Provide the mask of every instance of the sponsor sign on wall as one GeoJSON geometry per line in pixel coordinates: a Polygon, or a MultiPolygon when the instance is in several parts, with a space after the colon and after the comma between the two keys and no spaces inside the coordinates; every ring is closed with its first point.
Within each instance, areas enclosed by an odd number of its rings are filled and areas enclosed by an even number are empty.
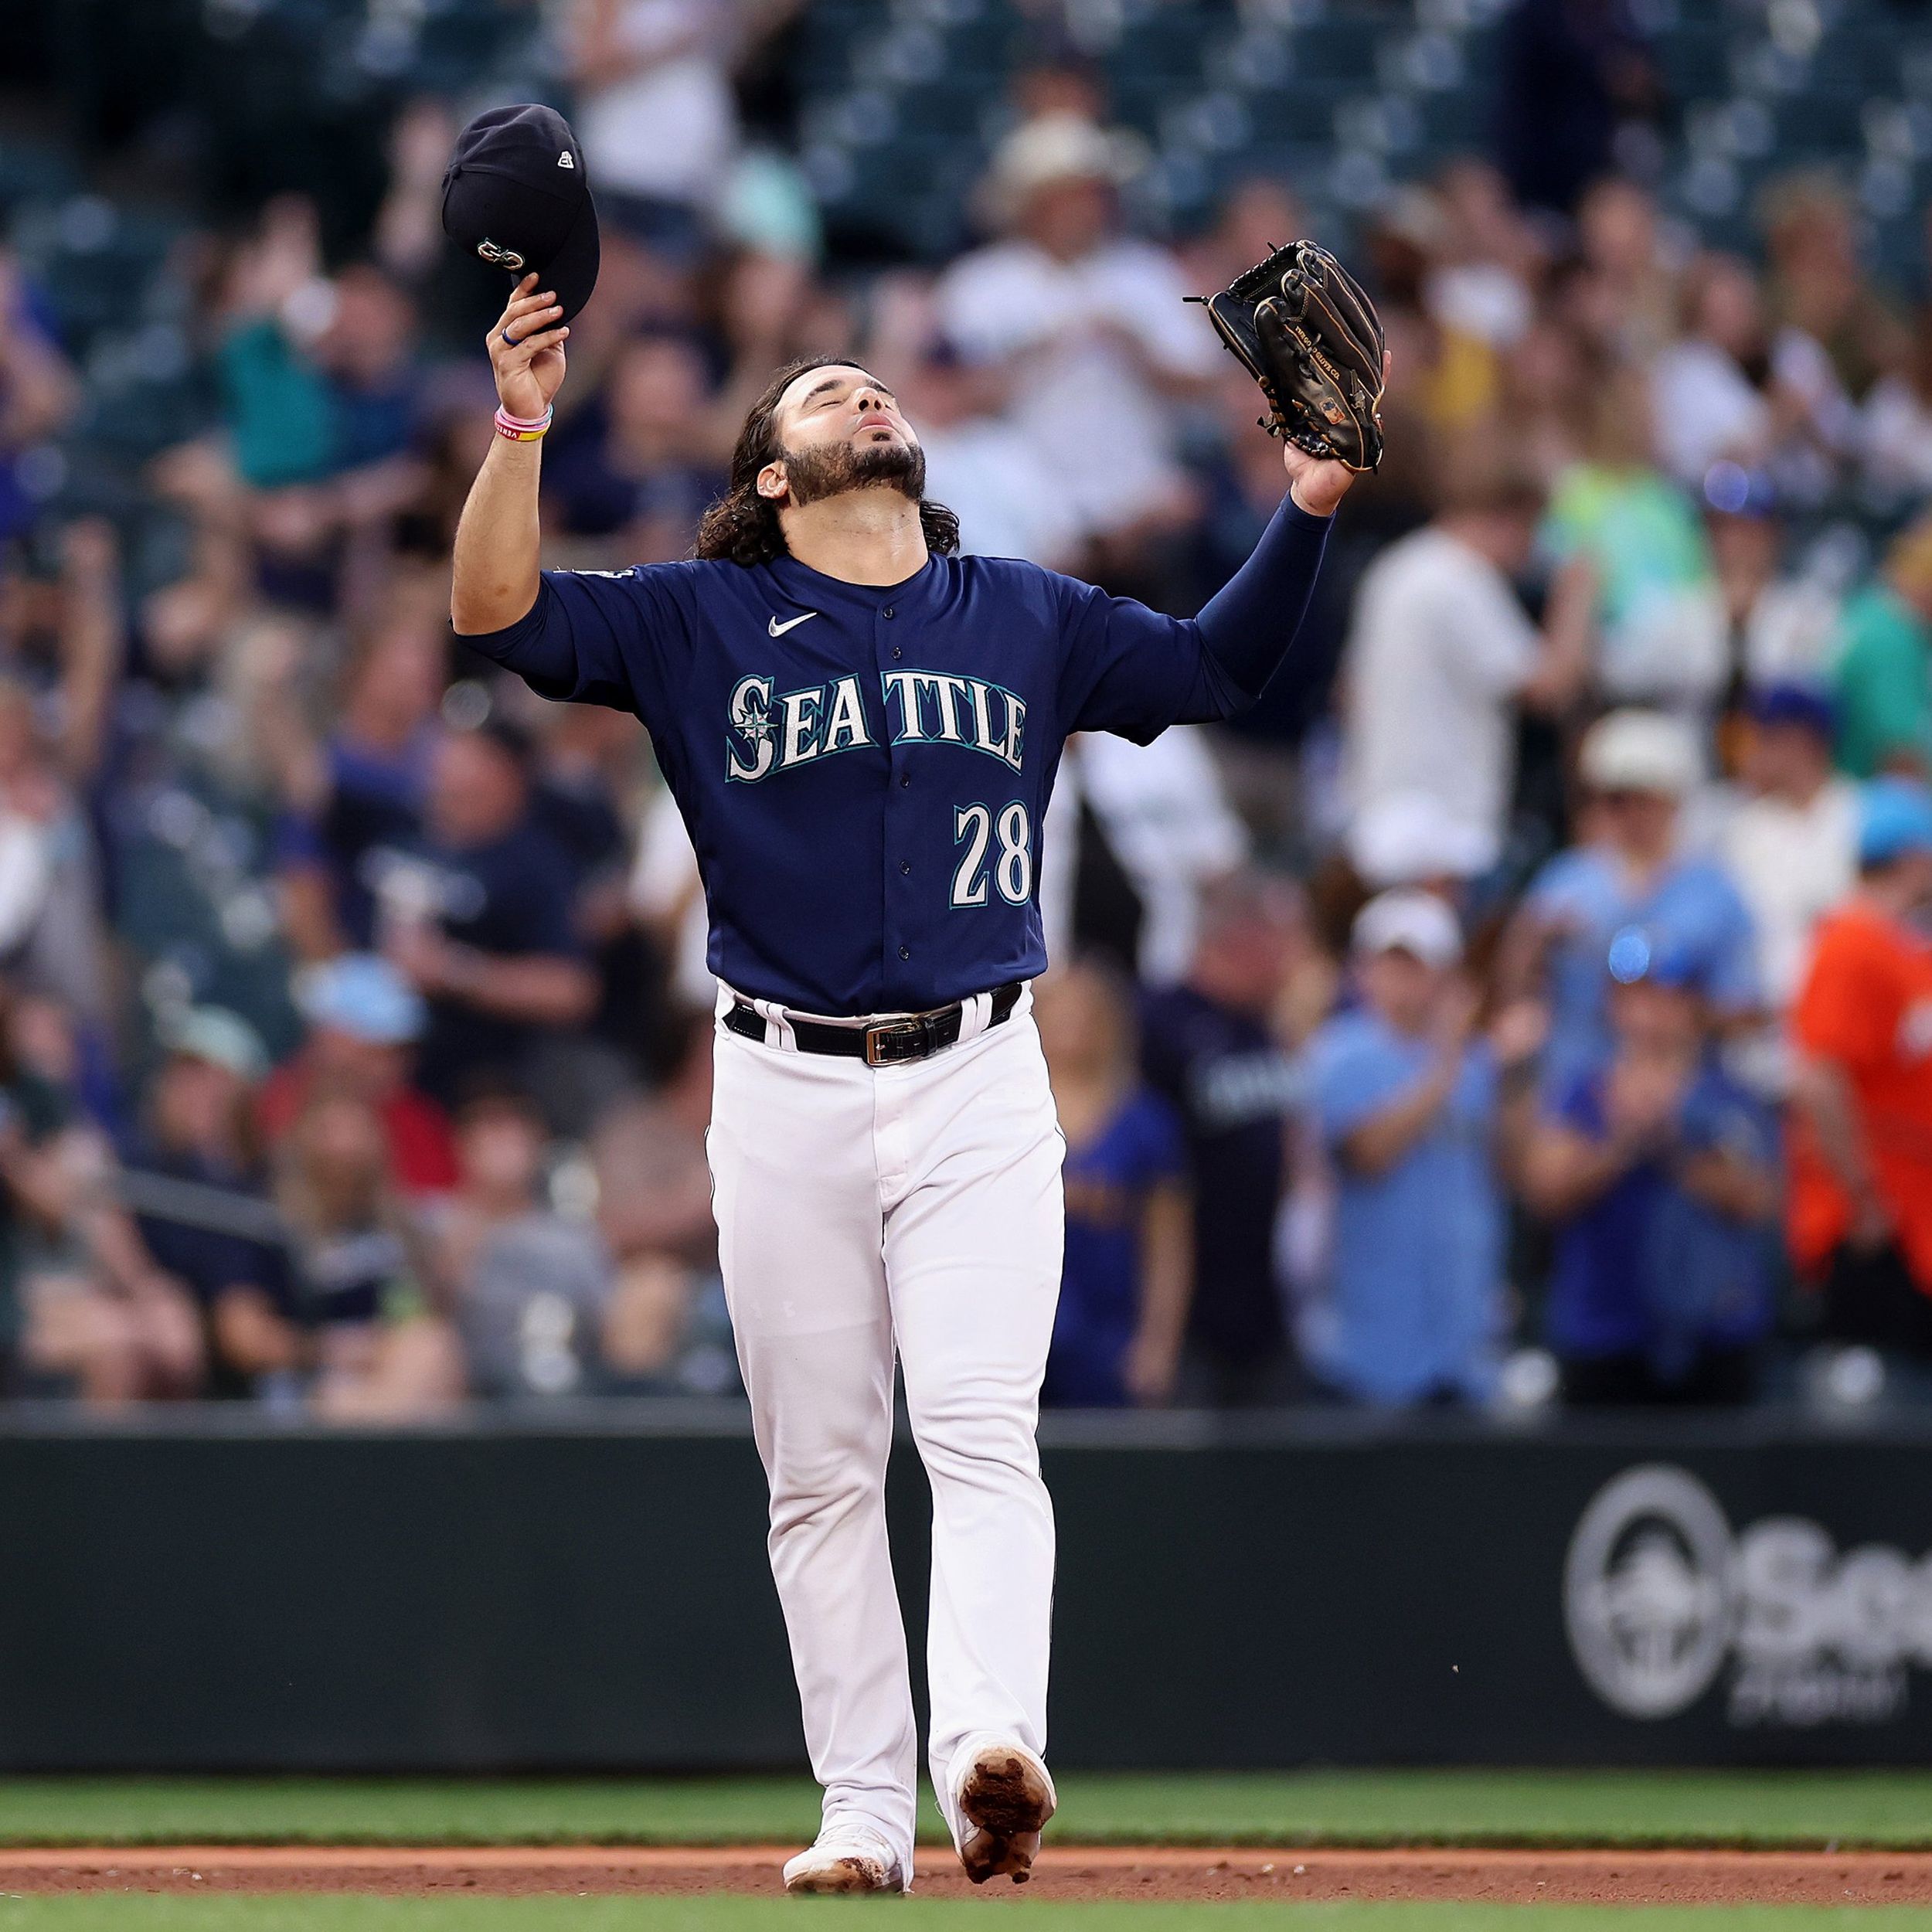
{"type": "Polygon", "coordinates": [[[1563,1608],[1570,1646],[1584,1678],[1606,1706],[1626,1717],[1655,1720],[1679,1715],[1715,1689],[1729,1723],[1740,1728],[1886,1724],[1906,1713],[1915,1668],[1932,1668],[1932,1557],[1877,1542],[1842,1551],[1825,1526],[1803,1515],[1770,1515],[1734,1527],[1709,1486],[1683,1468],[1655,1462],[1628,1469],[1597,1492],[1577,1525],[1563,1567],[1563,1608]]]}

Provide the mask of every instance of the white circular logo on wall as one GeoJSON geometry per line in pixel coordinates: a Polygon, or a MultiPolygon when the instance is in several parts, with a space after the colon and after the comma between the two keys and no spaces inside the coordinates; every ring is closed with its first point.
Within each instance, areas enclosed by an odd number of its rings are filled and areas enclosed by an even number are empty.
{"type": "Polygon", "coordinates": [[[1706,1486],[1680,1468],[1646,1464],[1617,1476],[1594,1498],[1576,1527],[1564,1567],[1564,1609],[1569,1638],[1577,1663],[1594,1690],[1614,1709],[1632,1718],[1661,1719],[1685,1709],[1710,1685],[1725,1659],[1731,1631],[1733,1536],[1722,1509],[1706,1486]]]}

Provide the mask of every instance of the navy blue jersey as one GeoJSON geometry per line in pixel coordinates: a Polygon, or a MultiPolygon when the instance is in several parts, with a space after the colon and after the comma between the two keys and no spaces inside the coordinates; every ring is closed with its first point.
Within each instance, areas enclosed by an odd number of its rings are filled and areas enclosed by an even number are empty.
{"type": "Polygon", "coordinates": [[[1043,970],[1046,964],[1037,897],[1043,818],[1065,739],[1077,730],[1110,730],[1145,743],[1172,723],[1226,718],[1251,702],[1287,650],[1318,566],[1328,522],[1284,502],[1253,558],[1196,620],[1178,620],[1019,560],[934,556],[910,579],[885,588],[834,580],[785,555],[754,568],[714,560],[655,565],[615,573],[545,572],[536,604],[516,625],[463,641],[519,673],[541,696],[611,705],[641,716],[691,834],[709,906],[711,970],[734,989],[810,1013],[840,1016],[929,1009],[1043,970]]]}

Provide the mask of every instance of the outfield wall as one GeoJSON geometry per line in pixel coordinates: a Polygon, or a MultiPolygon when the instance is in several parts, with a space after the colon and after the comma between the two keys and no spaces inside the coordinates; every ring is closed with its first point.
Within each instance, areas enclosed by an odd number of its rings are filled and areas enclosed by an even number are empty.
{"type": "MultiPolygon", "coordinates": [[[[1051,1744],[1066,1767],[1286,1766],[1312,1762],[1679,1763],[1932,1761],[1932,1429],[1901,1423],[1828,1434],[1775,1417],[1556,1425],[1528,1434],[1443,1421],[1391,1427],[1345,1416],[1243,1417],[1056,1417],[1044,1432],[1062,1538],[1051,1744]]],[[[236,1413],[175,1413],[105,1429],[55,1410],[0,1417],[0,1769],[726,1769],[794,1765],[802,1756],[780,1620],[764,1560],[762,1480],[740,1410],[668,1403],[376,1435],[274,1426],[236,1413]]],[[[920,1614],[925,1498],[915,1458],[902,1445],[890,1491],[909,1611],[920,1614]]]]}

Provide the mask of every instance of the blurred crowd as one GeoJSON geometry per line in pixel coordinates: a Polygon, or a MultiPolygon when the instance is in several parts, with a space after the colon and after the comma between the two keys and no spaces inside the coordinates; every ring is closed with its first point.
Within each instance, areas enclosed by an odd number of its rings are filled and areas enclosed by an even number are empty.
{"type": "MultiPolygon", "coordinates": [[[[1403,186],[1332,243],[1376,294],[1394,354],[1385,468],[1348,500],[1291,680],[1233,727],[1073,744],[1046,833],[1041,905],[1056,968],[1035,990],[1068,1148],[1066,1276],[1045,1396],[1049,1404],[1691,1403],[1910,1393],[1932,1355],[1932,341],[1914,289],[1876,284],[1860,264],[1856,213],[1825,175],[1777,182],[1752,258],[1709,252],[1597,152],[1536,204],[1509,142],[1403,186]]],[[[634,719],[543,702],[460,648],[445,621],[454,520],[492,431],[481,332],[505,286],[444,252],[437,196],[462,104],[423,96],[396,114],[377,217],[345,247],[300,193],[197,232],[174,263],[217,418],[152,463],[144,486],[175,538],[165,570],[113,518],[64,515],[29,485],[78,404],[77,376],[32,276],[0,262],[0,1356],[7,1393],[100,1402],[222,1396],[349,1419],[427,1416],[468,1399],[734,1390],[704,1155],[712,1018],[696,865],[634,719]]],[[[570,95],[605,230],[598,293],[577,325],[543,470],[549,561],[600,570],[685,555],[749,400],[787,356],[849,352],[893,382],[970,550],[1029,557],[1185,615],[1244,559],[1283,488],[1254,389],[1182,297],[1214,289],[1307,224],[1289,179],[1236,180],[1198,233],[1140,233],[1127,216],[1141,153],[1078,59],[1023,66],[972,213],[981,240],[940,270],[828,257],[807,180],[781,148],[744,146],[738,104],[781,7],[589,0],[567,10],[570,95]]]]}

